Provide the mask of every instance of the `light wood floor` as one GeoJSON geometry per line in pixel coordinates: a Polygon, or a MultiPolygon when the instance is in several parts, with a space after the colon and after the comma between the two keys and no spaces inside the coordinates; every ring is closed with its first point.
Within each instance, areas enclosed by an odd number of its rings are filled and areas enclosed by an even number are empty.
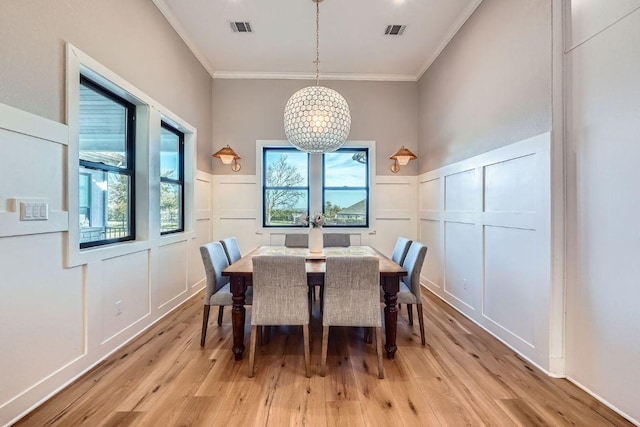
{"type": "MultiPolygon", "coordinates": [[[[622,426],[631,424],[567,381],[549,378],[439,300],[427,292],[423,297],[427,345],[420,346],[417,318],[413,327],[409,326],[404,305],[398,323],[398,350],[395,360],[384,359],[386,379],[378,380],[374,345],[363,343],[363,330],[354,328],[331,328],[327,377],[317,376],[320,359],[321,327],[316,308],[312,325],[312,379],[305,378],[301,332],[299,327],[272,328],[269,342],[257,349],[255,378],[247,378],[247,357],[237,363],[232,358],[230,314],[228,307],[221,327],[216,326],[217,310],[212,310],[208,339],[204,350],[199,345],[202,309],[201,296],[193,299],[23,419],[16,425],[41,426],[57,425],[118,426],[136,425],[147,426],[227,426],[278,426],[295,425],[324,426],[439,426],[522,425],[622,426]]],[[[245,340],[248,349],[249,330],[247,326],[245,340]]]]}

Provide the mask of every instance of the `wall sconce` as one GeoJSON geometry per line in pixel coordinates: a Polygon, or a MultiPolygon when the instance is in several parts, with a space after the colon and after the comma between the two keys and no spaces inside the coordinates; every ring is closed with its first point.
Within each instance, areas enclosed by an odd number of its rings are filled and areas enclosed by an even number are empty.
{"type": "Polygon", "coordinates": [[[241,165],[236,160],[241,159],[229,145],[227,145],[214,154],[213,153],[213,157],[218,158],[222,161],[223,164],[232,164],[231,168],[233,172],[237,172],[241,169],[241,165]]]}
{"type": "Polygon", "coordinates": [[[397,173],[400,169],[400,166],[404,166],[408,164],[410,160],[417,159],[416,155],[415,155],[408,149],[404,146],[389,158],[395,161],[390,168],[393,173],[397,173]]]}

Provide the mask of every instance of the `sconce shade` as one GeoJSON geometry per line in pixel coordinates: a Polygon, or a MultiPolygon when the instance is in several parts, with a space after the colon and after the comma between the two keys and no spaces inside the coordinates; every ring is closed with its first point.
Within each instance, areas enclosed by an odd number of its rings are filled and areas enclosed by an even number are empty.
{"type": "Polygon", "coordinates": [[[403,146],[402,145],[401,149],[391,156],[390,159],[395,160],[399,163],[397,164],[404,166],[408,164],[410,160],[416,159],[417,158],[415,154],[414,154],[408,149],[403,146]]]}
{"type": "Polygon", "coordinates": [[[221,149],[212,156],[221,160],[223,164],[231,164],[234,160],[241,159],[229,145],[221,149]]]}

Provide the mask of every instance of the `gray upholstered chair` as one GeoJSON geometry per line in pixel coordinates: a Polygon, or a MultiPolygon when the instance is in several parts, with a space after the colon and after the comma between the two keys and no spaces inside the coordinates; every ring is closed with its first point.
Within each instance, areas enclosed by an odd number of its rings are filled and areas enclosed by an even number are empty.
{"type": "Polygon", "coordinates": [[[231,264],[243,257],[239,249],[236,237],[229,237],[220,241],[224,248],[229,264],[231,264]]]}
{"type": "Polygon", "coordinates": [[[407,305],[409,324],[413,325],[412,305],[415,303],[418,317],[421,339],[421,344],[425,345],[424,321],[423,316],[421,295],[420,274],[427,251],[427,247],[418,242],[412,242],[402,265],[407,271],[407,276],[402,278],[397,296],[397,304],[403,303],[407,305]]]}
{"type": "Polygon", "coordinates": [[[402,265],[406,256],[412,241],[406,238],[402,237],[398,237],[392,254],[391,258],[396,264],[402,265]]]}
{"type": "Polygon", "coordinates": [[[309,238],[308,234],[296,233],[298,234],[285,234],[285,247],[294,248],[307,248],[309,243],[309,238]]]}
{"type": "Polygon", "coordinates": [[[323,247],[347,247],[351,245],[350,240],[350,235],[346,233],[327,233],[323,235],[323,247]]]}
{"type": "Polygon", "coordinates": [[[306,376],[310,377],[309,317],[307,276],[304,256],[253,256],[253,304],[251,318],[251,336],[249,358],[249,377],[253,377],[254,371],[256,340],[258,332],[258,326],[273,325],[302,325],[303,333],[306,376]]]}
{"type": "Polygon", "coordinates": [[[327,257],[326,264],[324,295],[322,354],[320,375],[325,376],[326,366],[329,326],[359,326],[375,328],[379,378],[384,378],[384,371],[382,361],[381,316],[379,297],[380,281],[379,270],[379,263],[378,258],[371,256],[363,257],[327,257]]]}
{"type": "MultiPolygon", "coordinates": [[[[221,242],[211,242],[200,247],[200,250],[206,274],[206,288],[204,302],[204,308],[201,338],[201,347],[205,344],[209,316],[210,306],[218,306],[218,325],[221,325],[223,316],[224,305],[232,305],[232,296],[230,289],[229,278],[221,274],[224,269],[229,266],[228,259],[221,242]]],[[[250,287],[246,293],[246,305],[252,305],[252,290],[250,287]]]]}

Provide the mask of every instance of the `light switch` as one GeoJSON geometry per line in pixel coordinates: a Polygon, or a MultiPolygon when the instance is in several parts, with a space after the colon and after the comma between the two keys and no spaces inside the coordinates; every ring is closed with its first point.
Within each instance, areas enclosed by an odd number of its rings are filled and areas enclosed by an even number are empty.
{"type": "Polygon", "coordinates": [[[20,221],[27,221],[48,220],[48,203],[44,202],[20,202],[20,221]]]}

